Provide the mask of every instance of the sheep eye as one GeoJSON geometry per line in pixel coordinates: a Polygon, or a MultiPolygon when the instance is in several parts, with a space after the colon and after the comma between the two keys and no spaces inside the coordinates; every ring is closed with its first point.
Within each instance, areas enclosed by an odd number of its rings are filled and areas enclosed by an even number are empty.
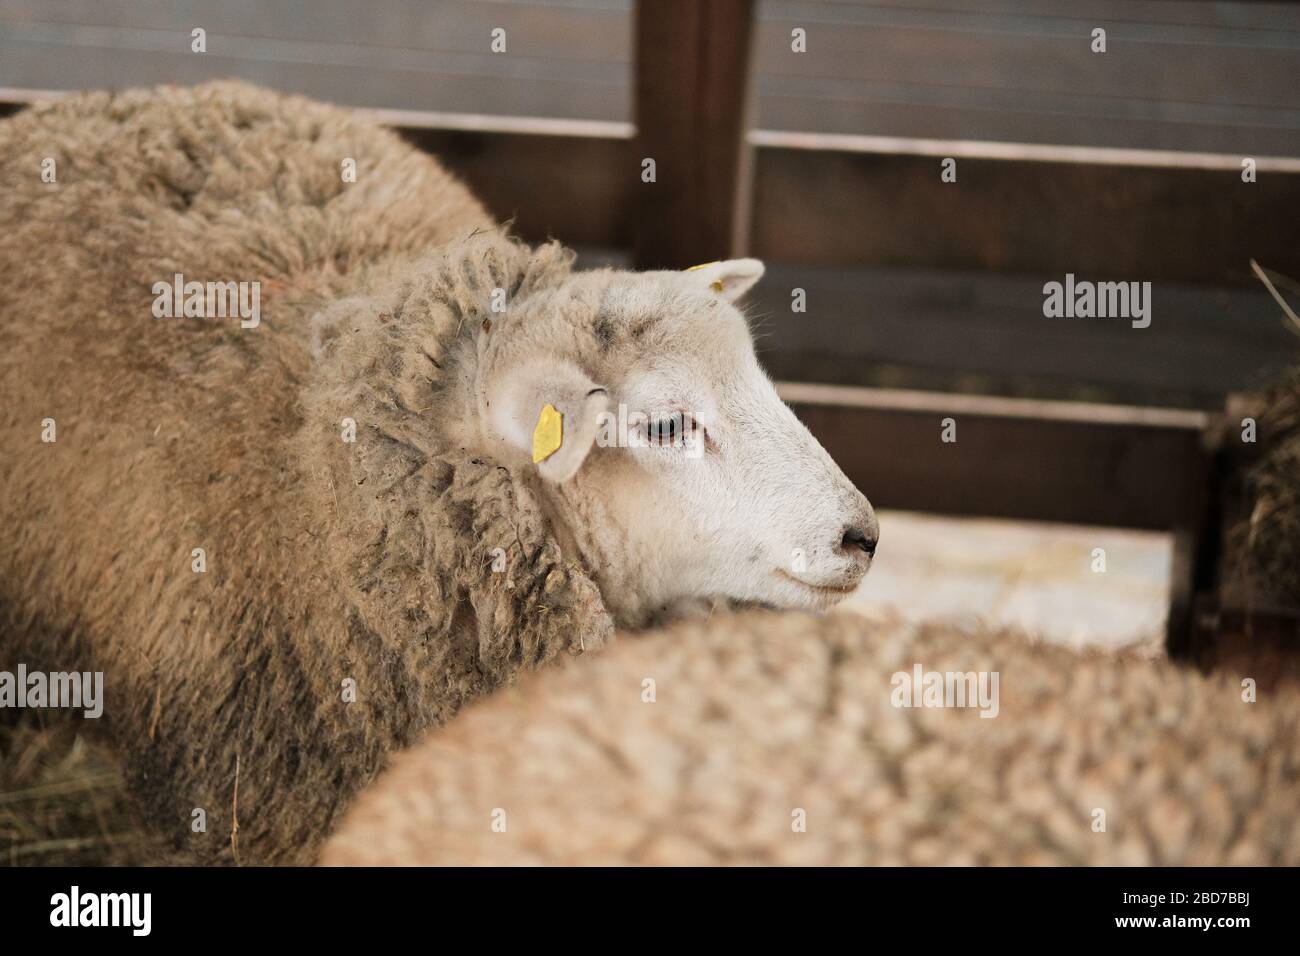
{"type": "Polygon", "coordinates": [[[652,443],[660,445],[670,445],[675,443],[681,430],[680,418],[675,415],[654,421],[649,425],[649,438],[652,443]]]}
{"type": "Polygon", "coordinates": [[[683,444],[688,437],[694,438],[699,428],[698,423],[691,417],[678,412],[650,423],[647,430],[648,441],[652,444],[667,447],[683,444]]]}

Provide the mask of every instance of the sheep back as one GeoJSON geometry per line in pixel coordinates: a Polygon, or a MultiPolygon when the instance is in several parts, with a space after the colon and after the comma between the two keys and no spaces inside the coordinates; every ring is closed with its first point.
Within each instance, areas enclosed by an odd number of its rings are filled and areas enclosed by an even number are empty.
{"type": "Polygon", "coordinates": [[[870,623],[846,614],[826,618],[754,613],[678,627],[658,636],[624,641],[581,669],[542,674],[468,709],[456,722],[403,755],[355,807],[322,854],[329,865],[474,864],[1294,864],[1300,859],[1296,804],[1300,749],[1295,700],[1245,703],[1236,680],[1206,677],[1168,664],[1033,644],[1021,634],[934,624],[870,623]],[[974,709],[893,706],[894,676],[919,664],[927,671],[999,672],[1000,712],[988,719],[974,709]]]}

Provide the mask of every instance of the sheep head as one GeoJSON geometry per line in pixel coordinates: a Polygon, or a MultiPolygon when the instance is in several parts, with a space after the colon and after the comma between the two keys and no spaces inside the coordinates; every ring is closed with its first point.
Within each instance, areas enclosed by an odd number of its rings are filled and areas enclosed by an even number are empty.
{"type": "Polygon", "coordinates": [[[588,563],[619,623],[627,627],[665,607],[700,598],[819,610],[834,604],[855,590],[871,564],[879,529],[872,508],[780,398],[757,361],[748,325],[735,303],[764,273],[759,261],[741,258],[680,272],[634,273],[610,270],[571,273],[560,283],[519,296],[477,336],[476,390],[479,436],[495,459],[516,468],[535,468],[549,512],[567,543],[588,563]]]}

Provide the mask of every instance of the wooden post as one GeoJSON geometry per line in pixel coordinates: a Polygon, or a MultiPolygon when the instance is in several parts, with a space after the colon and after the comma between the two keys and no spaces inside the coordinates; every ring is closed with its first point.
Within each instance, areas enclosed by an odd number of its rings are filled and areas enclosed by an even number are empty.
{"type": "MultiPolygon", "coordinates": [[[[1214,626],[1203,617],[1218,613],[1218,565],[1221,555],[1221,503],[1224,467],[1221,455],[1213,448],[1203,447],[1187,462],[1184,487],[1169,486],[1177,493],[1181,514],[1173,529],[1173,555],[1170,586],[1170,603],[1167,621],[1165,647],[1170,658],[1194,662],[1203,651],[1205,642],[1213,639],[1214,626]]],[[[1207,432],[1206,445],[1211,440],[1207,432]]]]}
{"type": "Polygon", "coordinates": [[[636,168],[628,172],[645,180],[644,160],[654,160],[655,182],[638,181],[633,259],[637,268],[679,268],[743,254],[748,238],[752,157],[745,140],[750,118],[749,70],[754,18],[754,0],[639,0],[636,10],[635,75],[636,168]]]}

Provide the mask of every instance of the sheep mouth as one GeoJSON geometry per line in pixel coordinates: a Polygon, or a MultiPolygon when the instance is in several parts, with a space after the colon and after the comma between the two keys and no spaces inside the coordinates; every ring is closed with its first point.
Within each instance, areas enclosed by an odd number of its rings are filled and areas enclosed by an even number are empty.
{"type": "Polygon", "coordinates": [[[849,585],[823,585],[813,584],[798,578],[781,568],[777,568],[775,573],[786,579],[793,582],[810,591],[823,596],[847,597],[857,590],[860,581],[849,585]]]}

